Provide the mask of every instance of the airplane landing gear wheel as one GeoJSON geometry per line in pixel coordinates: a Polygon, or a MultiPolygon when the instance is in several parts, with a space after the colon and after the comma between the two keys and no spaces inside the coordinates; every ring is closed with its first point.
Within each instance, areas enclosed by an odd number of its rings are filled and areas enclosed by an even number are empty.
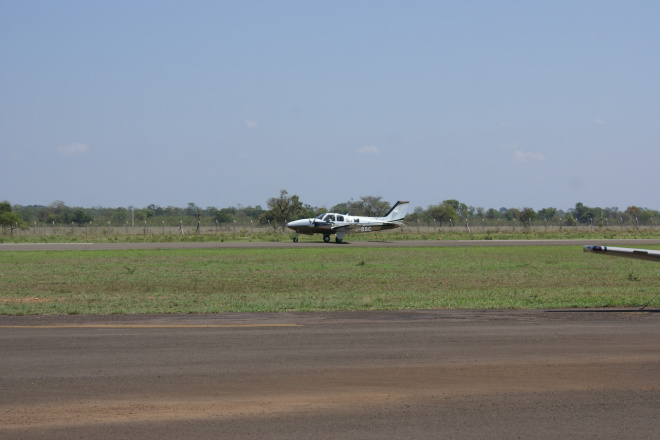
{"type": "Polygon", "coordinates": [[[335,242],[339,244],[340,242],[341,244],[343,240],[338,237],[336,237],[335,242]]]}
{"type": "Polygon", "coordinates": [[[298,242],[298,237],[293,237],[293,242],[296,243],[298,242]]]}
{"type": "Polygon", "coordinates": [[[330,236],[328,235],[324,235],[323,238],[324,242],[327,243],[330,241],[330,236]]]}

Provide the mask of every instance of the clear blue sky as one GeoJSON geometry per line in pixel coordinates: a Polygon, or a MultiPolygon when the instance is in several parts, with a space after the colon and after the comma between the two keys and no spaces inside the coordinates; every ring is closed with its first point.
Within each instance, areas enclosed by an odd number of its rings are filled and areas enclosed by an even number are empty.
{"type": "Polygon", "coordinates": [[[190,202],[200,206],[262,205],[283,188],[312,206],[328,206],[367,195],[382,196],[385,201],[406,200],[422,208],[451,198],[476,207],[573,208],[578,201],[588,206],[660,208],[660,1],[467,1],[463,2],[341,1],[0,1],[0,199],[15,204],[47,204],[60,199],[70,206],[185,206],[190,202]]]}

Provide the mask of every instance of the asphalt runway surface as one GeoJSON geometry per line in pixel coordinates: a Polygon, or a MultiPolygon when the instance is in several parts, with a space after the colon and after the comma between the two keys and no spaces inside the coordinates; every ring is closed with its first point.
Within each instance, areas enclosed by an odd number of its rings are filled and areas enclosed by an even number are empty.
{"type": "Polygon", "coordinates": [[[362,247],[445,247],[490,246],[572,246],[593,245],[626,246],[638,247],[649,245],[660,245],[660,240],[656,239],[591,239],[563,240],[430,240],[396,241],[357,241],[351,242],[346,238],[342,244],[326,243],[322,241],[293,243],[292,241],[280,242],[177,242],[161,243],[0,243],[0,251],[51,250],[108,250],[151,249],[263,249],[325,247],[341,246],[362,247]]]}
{"type": "Polygon", "coordinates": [[[0,439],[105,439],[128,438],[157,439],[202,438],[262,439],[539,438],[660,439],[660,315],[657,311],[439,311],[117,316],[0,316],[0,439]]]}

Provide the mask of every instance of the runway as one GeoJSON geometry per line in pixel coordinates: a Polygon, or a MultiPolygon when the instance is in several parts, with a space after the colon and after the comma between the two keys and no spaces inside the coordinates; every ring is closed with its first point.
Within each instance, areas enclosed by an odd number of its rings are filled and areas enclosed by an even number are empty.
{"type": "Polygon", "coordinates": [[[529,438],[547,439],[566,438],[660,438],[660,313],[623,311],[433,311],[250,314],[114,316],[0,316],[0,436],[4,439],[136,438],[147,439],[202,438],[270,439],[529,438]]]}
{"type": "Polygon", "coordinates": [[[631,246],[636,247],[652,245],[660,245],[660,239],[579,239],[575,240],[424,240],[402,241],[353,241],[347,240],[343,243],[324,243],[321,239],[317,242],[301,242],[297,243],[289,242],[179,242],[157,243],[0,243],[0,251],[31,251],[72,250],[126,250],[143,249],[147,250],[158,249],[255,249],[304,248],[315,247],[328,248],[349,246],[354,247],[462,247],[485,246],[579,246],[591,244],[614,246],[631,246]]]}

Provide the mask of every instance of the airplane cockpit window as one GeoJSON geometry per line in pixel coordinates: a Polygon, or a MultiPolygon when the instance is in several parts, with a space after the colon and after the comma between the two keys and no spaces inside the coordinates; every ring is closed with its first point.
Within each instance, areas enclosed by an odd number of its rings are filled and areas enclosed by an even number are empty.
{"type": "Polygon", "coordinates": [[[316,219],[321,220],[322,220],[323,216],[324,218],[325,213],[321,213],[323,214],[318,214],[320,215],[316,216],[316,219]]]}
{"type": "Polygon", "coordinates": [[[334,222],[335,220],[335,216],[330,214],[325,217],[325,221],[329,221],[334,222]]]}
{"type": "Polygon", "coordinates": [[[342,215],[338,215],[337,217],[337,221],[342,222],[344,221],[344,217],[342,215]]]}

